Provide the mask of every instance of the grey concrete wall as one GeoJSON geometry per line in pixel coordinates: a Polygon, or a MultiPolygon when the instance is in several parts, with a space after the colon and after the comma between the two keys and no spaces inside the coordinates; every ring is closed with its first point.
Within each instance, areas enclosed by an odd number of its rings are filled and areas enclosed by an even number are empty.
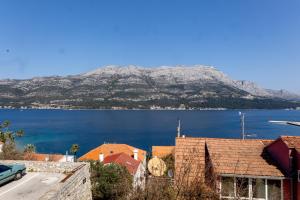
{"type": "Polygon", "coordinates": [[[65,179],[60,182],[49,189],[50,190],[39,199],[41,200],[91,200],[92,198],[90,176],[90,164],[83,162],[75,162],[77,163],[69,162],[57,162],[35,161],[18,161],[0,160],[0,163],[5,164],[25,164],[28,172],[41,172],[58,173],[62,173],[66,175],[65,179]]]}

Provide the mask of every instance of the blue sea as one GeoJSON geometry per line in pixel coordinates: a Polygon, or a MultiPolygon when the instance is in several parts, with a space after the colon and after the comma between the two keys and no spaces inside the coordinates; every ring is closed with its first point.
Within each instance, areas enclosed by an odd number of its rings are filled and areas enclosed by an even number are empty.
{"type": "MultiPolygon", "coordinates": [[[[124,111],[102,110],[0,110],[0,121],[7,120],[11,121],[11,130],[22,129],[26,132],[23,138],[17,139],[18,147],[22,147],[26,144],[30,143],[36,145],[38,152],[47,153],[65,153],[73,143],[80,144],[79,156],[90,150],[104,143],[125,143],[150,151],[152,145],[174,145],[176,133],[177,121],[180,118],[182,127],[182,133],[187,136],[204,137],[231,138],[240,138],[240,118],[238,114],[238,110],[212,111],[161,111],[139,110],[124,111]]],[[[267,138],[274,139],[281,135],[300,135],[300,127],[286,125],[274,124],[267,122],[270,120],[281,120],[300,121],[300,111],[274,110],[242,110],[245,114],[245,123],[246,133],[251,134],[257,134],[256,138],[267,138]]]]}

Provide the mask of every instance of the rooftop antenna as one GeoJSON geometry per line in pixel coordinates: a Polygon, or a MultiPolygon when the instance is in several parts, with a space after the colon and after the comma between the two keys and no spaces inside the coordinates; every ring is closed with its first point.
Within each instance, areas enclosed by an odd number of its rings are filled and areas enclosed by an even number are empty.
{"type": "Polygon", "coordinates": [[[241,136],[244,141],[245,139],[245,113],[239,112],[240,119],[241,123],[241,136]]]}
{"type": "Polygon", "coordinates": [[[239,112],[239,116],[242,118],[240,118],[241,124],[241,136],[244,141],[246,138],[247,137],[257,137],[257,135],[255,134],[246,134],[245,131],[245,113],[239,112]]]}
{"type": "Polygon", "coordinates": [[[179,118],[178,120],[177,133],[177,137],[180,137],[181,133],[181,122],[179,118]]]}

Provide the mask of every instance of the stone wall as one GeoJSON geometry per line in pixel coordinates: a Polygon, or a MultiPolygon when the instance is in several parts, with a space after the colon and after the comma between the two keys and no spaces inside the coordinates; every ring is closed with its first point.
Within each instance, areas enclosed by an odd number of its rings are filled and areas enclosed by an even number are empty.
{"type": "Polygon", "coordinates": [[[11,160],[1,160],[0,162],[4,164],[25,164],[26,167],[28,172],[40,172],[59,173],[65,173],[70,172],[76,168],[83,164],[84,163],[78,162],[61,162],[41,161],[33,161],[17,160],[19,161],[11,160]]]}
{"type": "Polygon", "coordinates": [[[41,172],[58,173],[62,173],[66,175],[64,179],[57,184],[50,188],[48,192],[41,197],[40,200],[91,200],[92,198],[90,176],[90,167],[89,163],[81,162],[75,162],[77,163],[69,162],[57,162],[35,161],[15,161],[1,160],[1,164],[25,164],[26,168],[27,168],[27,172],[41,172]]]}

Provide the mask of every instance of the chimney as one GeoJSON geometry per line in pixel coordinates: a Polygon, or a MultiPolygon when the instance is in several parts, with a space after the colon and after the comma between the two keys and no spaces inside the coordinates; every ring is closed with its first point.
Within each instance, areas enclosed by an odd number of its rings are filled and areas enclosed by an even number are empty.
{"type": "Polygon", "coordinates": [[[137,160],[138,160],[138,149],[134,149],[133,151],[134,155],[134,159],[137,160]]]}
{"type": "Polygon", "coordinates": [[[102,162],[104,161],[104,155],[105,154],[101,153],[99,155],[99,161],[102,162]]]}

